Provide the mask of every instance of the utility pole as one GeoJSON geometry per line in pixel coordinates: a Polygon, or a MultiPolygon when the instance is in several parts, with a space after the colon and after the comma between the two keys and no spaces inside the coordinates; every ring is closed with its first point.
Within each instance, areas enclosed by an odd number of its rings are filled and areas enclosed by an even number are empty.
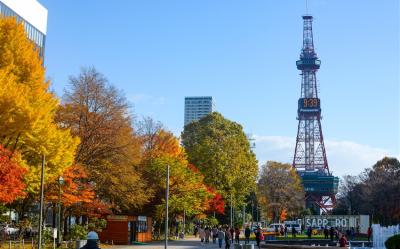
{"type": "Polygon", "coordinates": [[[243,229],[245,229],[245,220],[246,222],[245,217],[245,204],[243,204],[243,229]]]}
{"type": "Polygon", "coordinates": [[[258,204],[256,208],[257,216],[257,224],[259,221],[259,209],[258,204]]]}
{"type": "Polygon", "coordinates": [[[231,192],[230,199],[230,226],[232,229],[233,225],[233,213],[232,198],[232,194],[231,192]]]}
{"type": "Polygon", "coordinates": [[[186,211],[184,208],[183,219],[183,238],[185,237],[185,233],[186,229],[185,231],[186,221],[186,211]]]}
{"type": "Polygon", "coordinates": [[[165,249],[169,248],[168,247],[168,214],[169,202],[168,204],[169,198],[169,175],[170,167],[171,166],[167,165],[167,170],[166,187],[166,206],[165,223],[165,249]]]}
{"type": "Polygon", "coordinates": [[[42,158],[42,162],[41,175],[40,194],[40,205],[39,224],[39,234],[38,245],[38,249],[41,249],[42,243],[42,234],[43,216],[44,197],[44,179],[45,161],[45,156],[43,153],[42,158]]]}

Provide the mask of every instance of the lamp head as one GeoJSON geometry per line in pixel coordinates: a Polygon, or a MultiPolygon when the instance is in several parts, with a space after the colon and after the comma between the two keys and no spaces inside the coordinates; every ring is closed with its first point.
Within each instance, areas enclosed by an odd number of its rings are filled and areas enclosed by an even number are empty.
{"type": "Polygon", "coordinates": [[[60,175],[57,181],[60,185],[63,185],[64,183],[64,178],[61,176],[60,175]]]}

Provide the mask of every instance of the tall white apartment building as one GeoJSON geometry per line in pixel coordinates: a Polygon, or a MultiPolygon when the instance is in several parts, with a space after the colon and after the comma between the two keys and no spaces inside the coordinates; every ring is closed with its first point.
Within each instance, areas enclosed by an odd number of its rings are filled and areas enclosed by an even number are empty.
{"type": "Polygon", "coordinates": [[[47,25],[47,19],[48,13],[47,9],[43,6],[36,0],[0,0],[0,16],[12,16],[16,17],[17,21],[23,23],[26,32],[29,39],[33,41],[38,49],[39,49],[39,53],[42,58],[44,57],[44,52],[46,35],[47,25]]]}
{"type": "Polygon", "coordinates": [[[184,121],[184,125],[186,125],[194,121],[196,121],[206,116],[214,111],[215,111],[215,104],[212,97],[210,96],[204,96],[200,97],[185,97],[185,106],[184,121]]]}

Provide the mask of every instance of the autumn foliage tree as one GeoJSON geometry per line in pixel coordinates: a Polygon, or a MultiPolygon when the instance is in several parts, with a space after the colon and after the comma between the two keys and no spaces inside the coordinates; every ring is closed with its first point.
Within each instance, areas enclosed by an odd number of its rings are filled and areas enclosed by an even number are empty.
{"type": "Polygon", "coordinates": [[[212,188],[211,187],[207,187],[207,190],[211,196],[212,197],[208,199],[206,204],[207,208],[207,211],[211,213],[224,214],[225,208],[225,203],[222,197],[222,195],[217,192],[212,188]]]}
{"type": "Polygon", "coordinates": [[[155,122],[150,118],[144,118],[140,125],[139,130],[143,145],[143,154],[142,165],[145,175],[148,180],[149,188],[153,190],[151,202],[142,209],[153,212],[148,213],[157,219],[161,223],[164,216],[165,202],[165,182],[167,165],[170,165],[170,212],[175,215],[186,213],[187,217],[197,214],[205,212],[207,208],[206,201],[213,196],[208,192],[204,182],[204,178],[200,171],[194,166],[188,163],[184,149],[180,146],[179,141],[172,133],[165,130],[160,123],[155,122]],[[156,207],[154,210],[150,207],[156,207]]]}
{"type": "Polygon", "coordinates": [[[338,204],[333,211],[336,214],[348,214],[349,212],[352,214],[370,214],[373,218],[375,222],[386,225],[394,225],[400,223],[400,163],[398,159],[393,157],[385,157],[378,161],[370,168],[365,169],[359,176],[345,176],[341,182],[338,197],[338,204]]]}
{"type": "Polygon", "coordinates": [[[291,165],[272,161],[268,161],[266,164],[262,165],[257,187],[258,200],[263,207],[266,207],[266,209],[273,222],[277,222],[281,219],[286,219],[287,215],[293,217],[300,213],[300,212],[304,207],[304,203],[305,193],[301,181],[301,179],[295,170],[291,165]]]}
{"type": "Polygon", "coordinates": [[[66,168],[62,175],[63,179],[63,184],[61,185],[57,182],[48,183],[46,186],[46,201],[51,202],[55,205],[58,201],[58,196],[60,192],[61,194],[63,219],[70,216],[80,217],[81,216],[98,217],[104,214],[110,213],[108,205],[97,198],[93,184],[88,181],[89,177],[85,168],[78,165],[73,165],[67,168],[66,168]]]}
{"type": "Polygon", "coordinates": [[[17,158],[21,165],[26,165],[28,171],[25,175],[26,191],[32,194],[38,193],[40,175],[39,171],[42,155],[46,155],[46,180],[52,180],[62,173],[64,169],[72,164],[76,147],[79,140],[72,137],[69,130],[60,128],[54,121],[54,115],[58,105],[58,100],[49,89],[50,82],[45,79],[45,70],[41,59],[35,46],[27,37],[22,24],[17,24],[15,18],[0,18],[0,114],[0,144],[11,152],[11,157],[20,152],[21,157],[17,158]]]}
{"type": "Polygon", "coordinates": [[[75,159],[76,163],[84,166],[89,175],[89,179],[101,199],[111,204],[114,211],[124,211],[139,207],[148,201],[148,197],[146,189],[146,182],[142,179],[140,171],[137,167],[141,158],[141,144],[134,132],[131,121],[132,117],[125,97],[114,87],[108,81],[104,76],[93,68],[84,68],[79,75],[70,77],[70,86],[65,92],[62,105],[57,114],[57,122],[63,127],[71,129],[72,134],[79,137],[81,142],[78,147],[75,159]]]}
{"type": "Polygon", "coordinates": [[[46,194],[46,200],[52,202],[58,202],[58,194],[60,190],[62,194],[61,198],[64,206],[69,207],[77,203],[88,203],[92,202],[95,198],[95,194],[93,186],[88,182],[88,176],[86,170],[82,167],[77,165],[73,165],[65,169],[62,175],[63,179],[62,185],[55,181],[47,185],[46,194]]]}
{"type": "Polygon", "coordinates": [[[11,158],[11,152],[0,145],[0,181],[1,185],[0,192],[0,204],[7,204],[13,202],[16,198],[25,196],[24,188],[25,190],[25,184],[23,181],[23,177],[27,170],[19,165],[17,160],[14,159],[17,157],[11,158]]]}

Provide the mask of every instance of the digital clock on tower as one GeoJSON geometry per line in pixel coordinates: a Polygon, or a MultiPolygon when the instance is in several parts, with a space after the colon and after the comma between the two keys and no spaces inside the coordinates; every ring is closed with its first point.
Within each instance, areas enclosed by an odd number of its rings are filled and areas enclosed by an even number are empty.
{"type": "Polygon", "coordinates": [[[318,98],[300,98],[298,102],[299,110],[299,111],[310,112],[320,111],[320,99],[318,98]]]}

